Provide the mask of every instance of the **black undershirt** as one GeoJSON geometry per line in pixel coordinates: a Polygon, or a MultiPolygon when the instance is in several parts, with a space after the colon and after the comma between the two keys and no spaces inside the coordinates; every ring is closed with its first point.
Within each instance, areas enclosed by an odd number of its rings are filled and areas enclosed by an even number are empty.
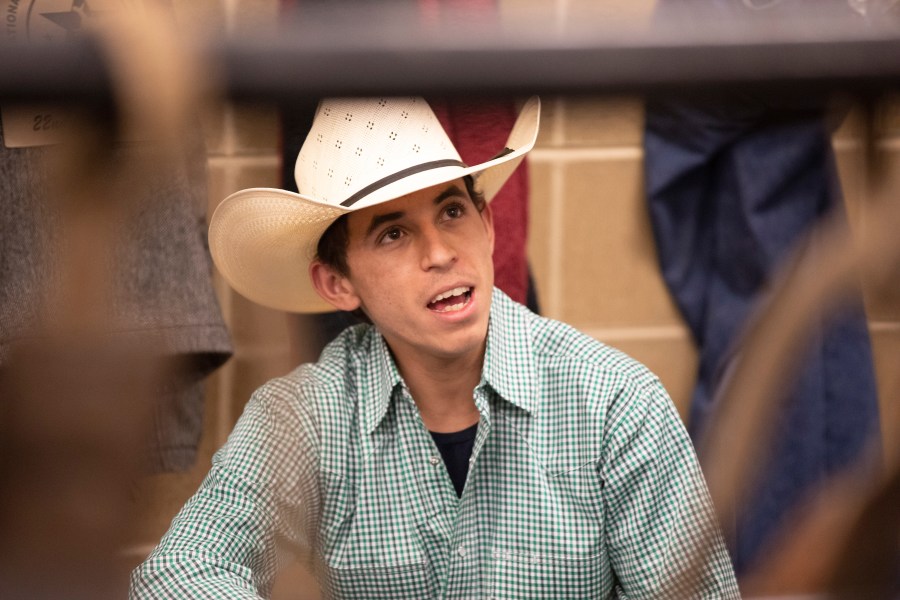
{"type": "Polygon", "coordinates": [[[441,454],[458,497],[461,497],[466,480],[469,467],[469,459],[472,453],[477,430],[478,422],[470,427],[460,431],[447,433],[430,432],[441,454]]]}

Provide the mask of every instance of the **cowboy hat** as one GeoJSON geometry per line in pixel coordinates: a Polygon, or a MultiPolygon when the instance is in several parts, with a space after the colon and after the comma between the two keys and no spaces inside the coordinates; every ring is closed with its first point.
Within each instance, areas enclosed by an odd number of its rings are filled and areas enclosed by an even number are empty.
{"type": "Polygon", "coordinates": [[[294,312],[323,312],[335,309],[318,296],[307,274],[310,262],[315,258],[319,238],[336,219],[351,212],[402,197],[413,192],[470,175],[487,201],[491,200],[533,146],[538,132],[540,102],[536,96],[526,101],[503,149],[493,158],[479,165],[466,166],[424,98],[327,99],[319,104],[311,129],[298,155],[294,171],[299,193],[269,188],[249,188],[230,195],[216,209],[211,220],[209,236],[211,255],[220,272],[237,292],[264,306],[294,312]]]}

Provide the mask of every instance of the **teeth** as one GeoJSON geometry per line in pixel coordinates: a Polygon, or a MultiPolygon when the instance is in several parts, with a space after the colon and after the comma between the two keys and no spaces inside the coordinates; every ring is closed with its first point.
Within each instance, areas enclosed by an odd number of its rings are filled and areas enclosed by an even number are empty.
{"type": "Polygon", "coordinates": [[[451,305],[437,312],[449,312],[458,311],[465,307],[465,303],[458,303],[460,304],[451,305]]]}
{"type": "MultiPolygon", "coordinates": [[[[431,302],[432,303],[439,301],[443,299],[464,294],[471,288],[468,287],[460,287],[450,290],[435,297],[431,302]]],[[[447,310],[451,310],[458,306],[462,307],[462,304],[449,307],[447,310]]]]}

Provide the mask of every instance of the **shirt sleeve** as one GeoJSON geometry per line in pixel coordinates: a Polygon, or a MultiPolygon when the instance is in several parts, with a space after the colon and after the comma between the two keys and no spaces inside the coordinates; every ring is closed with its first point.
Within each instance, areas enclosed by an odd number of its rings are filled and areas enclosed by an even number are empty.
{"type": "Polygon", "coordinates": [[[604,450],[601,472],[604,482],[604,506],[607,516],[607,539],[612,565],[619,584],[618,597],[631,599],[658,598],[674,593],[680,598],[723,599],[739,599],[740,595],[732,566],[692,444],[671,401],[658,381],[639,388],[625,388],[611,404],[605,429],[604,450]],[[693,554],[702,536],[710,536],[713,541],[712,548],[703,562],[694,591],[668,589],[693,554]]]}
{"type": "Polygon", "coordinates": [[[302,513],[316,509],[317,458],[308,416],[296,402],[290,403],[267,386],[258,391],[250,401],[225,445],[214,455],[212,468],[196,493],[180,511],[158,546],[132,574],[130,593],[131,599],[186,598],[254,599],[268,596],[276,574],[279,550],[285,546],[297,551],[308,547],[305,526],[312,522],[302,513]],[[290,505],[283,498],[294,498],[290,505]]]}

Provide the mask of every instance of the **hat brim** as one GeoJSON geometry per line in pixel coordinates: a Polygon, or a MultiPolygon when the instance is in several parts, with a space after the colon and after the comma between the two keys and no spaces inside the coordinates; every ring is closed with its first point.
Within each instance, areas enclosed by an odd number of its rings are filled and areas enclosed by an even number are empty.
{"type": "Polygon", "coordinates": [[[534,96],[525,103],[510,134],[502,155],[480,164],[466,167],[448,166],[417,173],[385,185],[349,208],[321,202],[301,194],[273,188],[250,188],[233,193],[220,203],[212,216],[209,232],[210,252],[220,273],[237,292],[264,306],[290,312],[317,313],[335,310],[315,292],[308,274],[309,263],[315,258],[318,241],[329,226],[342,215],[396,199],[419,190],[472,175],[487,201],[491,201],[535,143],[539,126],[540,101],[534,96]]]}

